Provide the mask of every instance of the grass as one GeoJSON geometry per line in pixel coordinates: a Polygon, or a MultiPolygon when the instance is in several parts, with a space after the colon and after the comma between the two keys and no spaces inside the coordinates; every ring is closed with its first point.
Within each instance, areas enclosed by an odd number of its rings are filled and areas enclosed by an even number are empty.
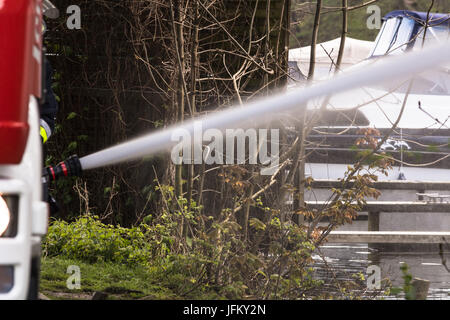
{"type": "Polygon", "coordinates": [[[90,299],[95,292],[107,293],[109,299],[118,299],[131,300],[138,299],[165,300],[189,298],[204,299],[216,298],[213,291],[207,292],[193,292],[189,297],[184,297],[179,293],[180,287],[180,282],[177,276],[166,277],[164,271],[156,267],[147,267],[138,265],[134,267],[130,267],[122,264],[109,262],[89,264],[84,262],[62,258],[55,257],[42,259],[40,292],[51,299],[75,299],[79,300],[90,299]],[[81,272],[81,288],[77,290],[69,290],[66,283],[71,274],[67,274],[68,267],[73,265],[78,266],[81,272]]]}
{"type": "Polygon", "coordinates": [[[102,224],[96,217],[84,216],[73,222],[55,221],[50,225],[48,234],[43,242],[43,257],[41,261],[41,277],[40,292],[49,298],[58,299],[91,299],[94,293],[98,292],[107,295],[109,299],[150,299],[155,300],[188,299],[207,300],[223,298],[217,293],[222,291],[218,285],[214,287],[197,279],[195,271],[191,270],[191,262],[188,257],[172,254],[162,258],[156,254],[152,255],[153,247],[161,244],[148,242],[154,236],[160,236],[160,230],[154,230],[143,226],[129,229],[102,224]],[[80,271],[80,281],[81,289],[69,290],[67,283],[71,284],[74,274],[69,270],[69,266],[77,266],[80,271]]]}

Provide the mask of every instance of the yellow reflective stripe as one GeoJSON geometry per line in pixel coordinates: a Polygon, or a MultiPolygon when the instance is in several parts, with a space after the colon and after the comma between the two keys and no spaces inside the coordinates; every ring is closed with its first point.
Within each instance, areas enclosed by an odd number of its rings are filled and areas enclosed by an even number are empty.
{"type": "Polygon", "coordinates": [[[45,127],[40,126],[40,134],[42,138],[44,143],[46,143],[46,142],[48,139],[47,133],[45,129],[43,128],[45,127]]]}

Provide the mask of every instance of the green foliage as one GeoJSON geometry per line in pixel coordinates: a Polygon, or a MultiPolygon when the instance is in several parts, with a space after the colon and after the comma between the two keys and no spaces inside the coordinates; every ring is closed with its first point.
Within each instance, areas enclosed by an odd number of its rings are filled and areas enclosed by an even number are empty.
{"type": "Polygon", "coordinates": [[[68,120],[70,120],[75,118],[79,115],[75,112],[71,112],[66,118],[68,120]]]}
{"type": "Polygon", "coordinates": [[[156,191],[161,193],[165,200],[163,213],[158,216],[148,215],[139,227],[127,228],[103,224],[97,217],[84,216],[71,223],[57,220],[52,223],[43,244],[43,252],[46,257],[57,257],[82,261],[86,263],[117,263],[133,266],[141,266],[158,269],[162,284],[181,297],[192,298],[201,293],[232,299],[241,299],[247,297],[274,299],[304,299],[308,292],[320,286],[322,282],[313,280],[313,275],[311,254],[315,249],[314,245],[308,240],[305,231],[294,223],[281,221],[279,212],[263,207],[262,201],[258,200],[256,204],[265,211],[264,219],[253,218],[249,221],[250,239],[246,239],[243,235],[241,226],[236,220],[232,210],[225,210],[219,219],[214,218],[201,214],[202,209],[193,200],[189,205],[186,199],[175,197],[172,186],[157,186],[156,191]]]}
{"type": "Polygon", "coordinates": [[[103,224],[94,217],[88,216],[84,216],[72,223],[68,223],[64,221],[54,221],[49,228],[49,231],[43,243],[43,251],[46,256],[60,256],[79,260],[92,263],[102,261],[118,262],[128,264],[146,264],[150,261],[151,251],[150,244],[146,240],[146,234],[147,230],[145,224],[139,227],[127,229],[103,224]]]}
{"type": "MultiPolygon", "coordinates": [[[[79,260],[88,263],[117,263],[134,267],[139,266],[155,270],[160,283],[178,297],[187,298],[205,297],[236,299],[299,299],[314,298],[323,282],[314,279],[312,252],[316,251],[314,240],[319,234],[315,229],[310,237],[307,228],[293,223],[291,219],[284,219],[279,211],[266,206],[260,197],[251,204],[253,208],[261,213],[249,218],[246,232],[233,209],[224,209],[219,216],[211,216],[193,200],[189,203],[184,197],[176,197],[173,186],[160,185],[156,180],[157,186],[153,188],[143,188],[142,193],[147,197],[162,198],[161,213],[148,215],[143,218],[143,223],[136,227],[128,228],[103,224],[96,216],[84,216],[71,223],[56,220],[52,224],[43,246],[45,256],[79,260]]],[[[370,186],[377,176],[368,174],[356,174],[347,178],[355,187],[335,190],[341,200],[320,214],[331,216],[335,225],[352,221],[358,208],[364,204],[366,197],[378,197],[378,192],[370,186]]],[[[383,172],[389,164],[385,163],[379,170],[383,172]]],[[[113,192],[111,188],[104,188],[105,193],[113,192]]],[[[350,292],[342,291],[345,296],[350,296],[350,292]]],[[[357,169],[349,167],[349,174],[357,169]]]]}
{"type": "MultiPolygon", "coordinates": [[[[93,292],[103,292],[109,295],[107,299],[152,299],[150,300],[160,299],[164,300],[177,298],[176,294],[165,285],[163,279],[163,272],[161,269],[137,265],[130,266],[125,264],[110,262],[106,262],[88,263],[73,259],[69,259],[61,257],[47,257],[42,260],[41,272],[40,291],[52,299],[68,299],[72,300],[81,299],[91,299],[93,292]],[[72,265],[76,265],[80,267],[81,275],[81,286],[80,290],[69,290],[66,283],[68,275],[67,268],[72,265]]],[[[206,298],[202,295],[195,298],[206,298]]]]}
{"type": "Polygon", "coordinates": [[[158,261],[164,268],[168,280],[176,281],[168,286],[178,286],[179,294],[184,297],[188,297],[192,291],[214,289],[218,295],[231,299],[241,299],[245,297],[275,299],[302,299],[303,295],[321,285],[320,281],[312,280],[312,270],[308,267],[312,263],[311,254],[315,249],[302,228],[291,222],[282,222],[279,211],[265,207],[260,198],[253,204],[264,212],[264,216],[260,219],[253,217],[249,220],[250,233],[247,239],[243,233],[243,229],[232,210],[225,209],[219,217],[213,217],[202,214],[202,209],[193,200],[189,205],[185,199],[175,197],[172,186],[159,186],[155,189],[161,192],[166,205],[164,212],[159,218],[147,217],[146,222],[152,221],[152,229],[156,231],[153,235],[155,243],[167,250],[160,250],[158,255],[153,257],[154,261],[158,261]],[[180,233],[185,233],[186,237],[180,237],[180,233]],[[182,221],[185,230],[180,229],[182,221]]]}
{"type": "Polygon", "coordinates": [[[412,285],[413,276],[409,273],[409,268],[407,264],[403,262],[400,268],[402,272],[403,283],[403,287],[399,288],[399,287],[392,288],[390,291],[391,294],[398,295],[403,293],[406,300],[414,300],[414,291],[412,285]]]}

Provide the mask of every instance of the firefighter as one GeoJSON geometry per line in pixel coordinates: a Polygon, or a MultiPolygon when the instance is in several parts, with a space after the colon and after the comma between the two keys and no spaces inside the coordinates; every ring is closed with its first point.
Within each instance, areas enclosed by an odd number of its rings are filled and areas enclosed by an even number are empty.
{"type": "MultiPolygon", "coordinates": [[[[52,67],[50,63],[46,57],[44,57],[44,61],[43,70],[45,78],[44,97],[43,102],[40,107],[41,114],[40,119],[40,133],[43,143],[45,144],[52,134],[54,130],[55,126],[56,115],[58,110],[58,104],[54,93],[52,87],[52,83],[53,71],[52,67]]],[[[44,0],[43,5],[43,13],[45,17],[51,19],[55,19],[59,17],[59,10],[48,0],[44,0]]],[[[43,34],[45,34],[47,28],[45,23],[43,20],[43,34]]]]}
{"type": "MultiPolygon", "coordinates": [[[[53,133],[55,126],[56,116],[58,109],[58,104],[54,92],[52,88],[52,84],[53,70],[50,63],[47,58],[44,58],[45,76],[45,80],[44,103],[40,107],[40,134],[43,144],[45,144],[53,133]]],[[[59,207],[55,199],[49,194],[48,189],[48,185],[46,184],[42,187],[44,187],[44,199],[48,202],[50,210],[50,214],[53,216],[59,211],[59,207]]],[[[45,150],[43,153],[45,164],[45,150]]]]}
{"type": "Polygon", "coordinates": [[[45,79],[45,98],[44,102],[40,107],[40,134],[44,145],[50,137],[54,131],[57,111],[58,111],[58,104],[54,93],[52,88],[52,84],[53,70],[50,63],[47,58],[44,59],[45,79]]]}
{"type": "MultiPolygon", "coordinates": [[[[40,135],[44,146],[53,133],[55,128],[56,116],[58,109],[58,104],[52,86],[52,80],[54,71],[48,59],[44,56],[43,63],[43,70],[45,83],[44,84],[44,93],[43,102],[40,106],[40,135]]],[[[49,204],[51,215],[55,215],[59,210],[56,200],[49,194],[47,181],[45,182],[43,187],[44,191],[44,198],[49,204]]],[[[50,1],[46,0],[44,2],[44,16],[51,19],[56,19],[59,15],[59,11],[50,1]]],[[[45,34],[47,28],[45,23],[43,20],[43,33],[45,34]]],[[[43,154],[45,164],[45,147],[43,154]]]]}

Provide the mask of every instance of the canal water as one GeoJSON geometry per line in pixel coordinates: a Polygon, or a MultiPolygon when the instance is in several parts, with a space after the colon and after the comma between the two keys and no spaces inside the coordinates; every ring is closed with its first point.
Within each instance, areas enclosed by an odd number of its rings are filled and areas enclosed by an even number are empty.
{"type": "MultiPolygon", "coordinates": [[[[403,262],[409,266],[409,272],[414,278],[418,278],[430,281],[430,287],[428,295],[428,300],[450,300],[450,274],[443,265],[438,247],[434,248],[419,247],[401,248],[402,251],[385,251],[370,247],[366,244],[333,244],[325,244],[320,249],[320,255],[315,255],[315,275],[317,279],[321,279],[328,283],[334,276],[337,280],[346,281],[355,281],[355,274],[361,273],[367,277],[368,266],[379,266],[381,270],[381,275],[382,279],[388,278],[394,287],[402,287],[404,282],[402,276],[403,274],[400,268],[403,262]]],[[[447,264],[450,268],[450,245],[448,244],[443,246],[444,252],[444,257],[449,261],[447,264]]],[[[387,296],[378,298],[391,299],[402,299],[401,296],[387,296]]]]}
{"type": "MultiPolygon", "coordinates": [[[[442,264],[442,260],[439,254],[439,245],[394,245],[382,247],[369,246],[365,244],[333,244],[325,244],[320,250],[321,254],[315,257],[316,273],[316,278],[328,281],[334,276],[339,280],[348,281],[354,280],[352,275],[361,273],[367,276],[367,267],[372,266],[380,266],[382,279],[388,278],[394,287],[403,287],[403,274],[400,268],[403,262],[408,265],[410,274],[414,277],[430,281],[430,286],[428,299],[440,300],[441,299],[450,300],[450,274],[442,264]],[[327,266],[335,270],[331,274],[327,266]],[[327,259],[324,263],[322,257],[327,259]]],[[[450,216],[449,212],[439,213],[422,213],[418,212],[404,213],[382,213],[380,215],[380,223],[379,227],[381,231],[450,231],[450,216]]],[[[412,180],[433,181],[450,181],[450,170],[444,169],[430,169],[406,167],[402,169],[407,178],[412,180]]],[[[316,179],[335,179],[342,178],[347,167],[343,165],[331,164],[307,164],[307,174],[316,179]]],[[[382,194],[376,201],[418,201],[417,190],[381,190],[382,194]]],[[[338,231],[368,231],[367,213],[360,213],[359,218],[366,217],[347,225],[339,227],[338,231]]],[[[329,200],[333,191],[325,189],[313,189],[305,193],[305,201],[329,200]]],[[[396,180],[401,169],[397,167],[392,169],[386,177],[380,175],[379,180],[396,180]]],[[[450,269],[450,242],[443,245],[444,258],[448,261],[447,265],[450,269]]],[[[449,190],[430,190],[429,193],[449,194],[449,190]]],[[[383,297],[387,299],[394,299],[397,297],[383,297]]]]}

